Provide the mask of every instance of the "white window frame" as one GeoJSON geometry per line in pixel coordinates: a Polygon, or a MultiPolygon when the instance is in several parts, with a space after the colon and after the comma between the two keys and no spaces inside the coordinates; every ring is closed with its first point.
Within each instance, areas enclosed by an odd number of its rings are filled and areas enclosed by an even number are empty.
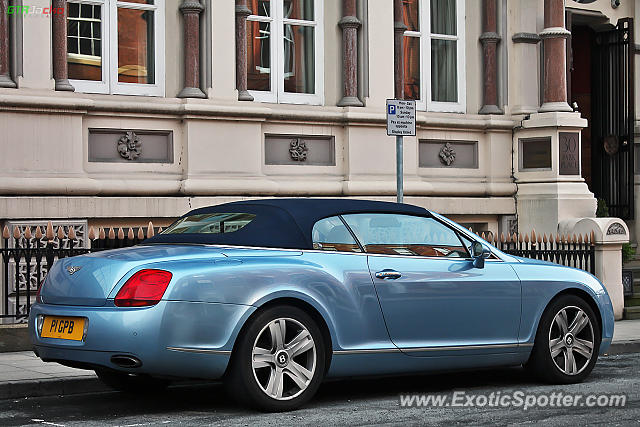
{"type": "Polygon", "coordinates": [[[324,0],[314,0],[314,22],[294,19],[284,19],[284,13],[283,0],[270,0],[270,17],[251,15],[246,20],[253,22],[266,22],[270,24],[271,35],[270,40],[270,54],[271,64],[270,83],[271,91],[248,90],[256,102],[317,105],[324,105],[324,51],[323,20],[324,0]],[[310,26],[314,28],[314,80],[315,86],[313,94],[291,93],[284,90],[284,24],[310,26]]]}
{"type": "Polygon", "coordinates": [[[466,113],[465,44],[465,0],[456,0],[456,36],[431,33],[430,16],[430,0],[419,0],[419,31],[405,31],[404,36],[420,37],[420,99],[416,101],[416,109],[437,112],[447,112],[466,113]],[[448,40],[456,40],[457,66],[457,82],[458,102],[452,102],[432,101],[431,84],[431,39],[448,40]]]}
{"type": "Polygon", "coordinates": [[[164,15],[165,5],[165,0],[155,0],[153,5],[113,0],[76,0],[75,3],[101,5],[102,17],[101,33],[102,37],[101,47],[102,51],[102,81],[76,80],[69,80],[77,92],[109,94],[150,96],[165,96],[165,19],[164,15]],[[117,11],[118,7],[122,8],[154,11],[154,69],[155,73],[154,84],[124,83],[118,82],[118,48],[117,11]]]}

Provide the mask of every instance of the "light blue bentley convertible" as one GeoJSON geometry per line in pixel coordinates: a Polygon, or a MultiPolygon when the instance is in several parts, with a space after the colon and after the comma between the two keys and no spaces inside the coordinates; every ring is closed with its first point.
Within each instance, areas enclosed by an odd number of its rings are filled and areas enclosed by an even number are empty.
{"type": "Polygon", "coordinates": [[[236,202],[190,211],[160,234],[135,247],[100,252],[56,261],[41,288],[28,320],[35,353],[44,360],[96,371],[99,377],[112,387],[128,390],[163,385],[175,378],[223,379],[230,392],[242,402],[262,410],[277,411],[293,409],[310,400],[325,377],[389,374],[524,364],[546,382],[567,383],[582,381],[611,342],[614,326],[612,306],[606,290],[598,280],[584,271],[507,255],[448,219],[419,207],[404,204],[340,199],[276,199],[236,202]]]}

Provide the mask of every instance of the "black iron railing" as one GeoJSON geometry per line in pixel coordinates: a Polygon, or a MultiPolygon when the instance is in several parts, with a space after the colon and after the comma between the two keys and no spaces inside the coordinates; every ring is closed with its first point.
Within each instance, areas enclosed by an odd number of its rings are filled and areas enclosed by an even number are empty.
{"type": "Polygon", "coordinates": [[[2,235],[2,247],[0,247],[0,272],[1,288],[0,323],[23,323],[27,321],[30,308],[35,299],[38,288],[52,265],[58,259],[104,250],[132,246],[162,230],[161,226],[156,229],[150,222],[148,227],[130,227],[126,234],[123,228],[106,230],[100,227],[97,233],[91,227],[88,237],[88,246],[83,240],[78,238],[72,226],[59,226],[55,233],[50,221],[44,233],[38,226],[33,230],[29,227],[16,227],[11,231],[5,226],[2,235]]]}

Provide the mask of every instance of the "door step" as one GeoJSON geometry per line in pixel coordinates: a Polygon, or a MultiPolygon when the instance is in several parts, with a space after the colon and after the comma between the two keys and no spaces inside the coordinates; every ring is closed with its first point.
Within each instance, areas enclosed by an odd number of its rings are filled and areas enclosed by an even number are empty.
{"type": "Polygon", "coordinates": [[[633,306],[629,307],[625,307],[623,313],[623,319],[626,320],[635,320],[640,319],[640,306],[633,306]]]}

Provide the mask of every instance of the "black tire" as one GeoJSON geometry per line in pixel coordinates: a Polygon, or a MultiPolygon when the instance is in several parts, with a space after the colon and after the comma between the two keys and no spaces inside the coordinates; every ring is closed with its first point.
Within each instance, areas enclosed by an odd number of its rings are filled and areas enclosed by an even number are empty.
{"type": "Polygon", "coordinates": [[[563,295],[552,302],[545,310],[540,320],[531,356],[525,367],[536,377],[548,383],[557,384],[568,384],[581,382],[589,375],[597,361],[601,339],[601,329],[596,316],[588,303],[578,296],[572,295],[563,295]],[[571,334],[571,327],[580,315],[580,311],[585,314],[589,321],[577,334],[571,334]],[[592,345],[590,359],[584,354],[588,348],[583,344],[590,341],[592,345]],[[561,323],[566,323],[568,327],[566,334],[561,331],[561,323]],[[564,310],[566,322],[560,318],[557,322],[555,316],[561,316],[564,310]],[[554,349],[555,357],[552,356],[552,344],[554,349]]]}
{"type": "Polygon", "coordinates": [[[325,373],[326,349],[321,331],[311,316],[297,307],[284,305],[268,308],[261,312],[248,323],[238,338],[234,348],[230,364],[224,379],[225,386],[230,394],[242,405],[268,412],[280,412],[296,409],[308,402],[317,392],[325,373]],[[284,344],[279,350],[273,341],[262,341],[266,333],[269,338],[274,337],[268,325],[285,320],[285,344],[293,342],[292,336],[296,336],[303,332],[295,329],[300,326],[305,327],[313,341],[303,347],[313,346],[313,350],[309,349],[298,355],[293,356],[295,346],[288,347],[284,344]],[[285,392],[279,399],[268,394],[269,385],[278,368],[283,379],[282,384],[293,386],[289,397],[285,392]],[[289,369],[302,365],[309,365],[313,359],[313,369],[306,372],[311,378],[304,389],[295,383],[289,369]],[[254,346],[270,350],[273,361],[263,363],[268,366],[257,367],[254,373],[253,352],[254,346]],[[280,366],[275,362],[284,350],[289,356],[283,357],[290,366],[280,366]],[[315,351],[314,358],[310,356],[315,351]],[[296,387],[300,389],[296,394],[296,387]]]}
{"type": "Polygon", "coordinates": [[[161,392],[169,385],[169,381],[152,377],[144,374],[130,374],[109,369],[95,369],[95,373],[102,382],[108,386],[118,391],[129,393],[150,392],[161,392]]]}

